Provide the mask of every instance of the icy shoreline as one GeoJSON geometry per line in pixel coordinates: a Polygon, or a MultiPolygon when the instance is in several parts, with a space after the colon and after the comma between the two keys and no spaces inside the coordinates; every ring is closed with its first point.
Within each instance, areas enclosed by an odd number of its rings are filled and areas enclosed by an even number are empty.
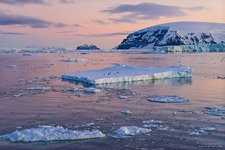
{"type": "Polygon", "coordinates": [[[139,67],[126,65],[118,64],[117,65],[107,68],[96,70],[84,71],[80,71],[72,73],[62,75],[61,79],[66,80],[76,81],[80,82],[94,85],[101,84],[106,84],[122,82],[145,81],[143,80],[146,80],[165,79],[172,78],[191,78],[192,76],[192,69],[188,67],[184,66],[172,66],[164,68],[148,67],[142,67],[144,66],[139,67]]]}

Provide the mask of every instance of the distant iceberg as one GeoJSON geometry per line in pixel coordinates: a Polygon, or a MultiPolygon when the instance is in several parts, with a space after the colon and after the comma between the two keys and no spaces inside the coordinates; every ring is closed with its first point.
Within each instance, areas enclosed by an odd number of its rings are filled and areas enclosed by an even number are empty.
{"type": "Polygon", "coordinates": [[[84,139],[101,138],[106,136],[102,133],[103,132],[97,130],[89,131],[88,130],[80,131],[72,130],[64,128],[61,126],[55,126],[57,127],[49,126],[40,126],[36,128],[27,129],[20,131],[17,130],[9,134],[7,134],[0,136],[0,139],[5,139],[10,141],[11,142],[29,142],[46,141],[50,141],[71,140],[80,140],[84,139]]]}
{"type": "Polygon", "coordinates": [[[151,67],[147,67],[139,66],[141,67],[125,65],[121,64],[114,65],[116,66],[97,70],[84,71],[80,71],[72,73],[62,75],[61,79],[66,80],[80,82],[88,84],[96,85],[101,84],[106,84],[122,82],[145,81],[143,80],[146,80],[165,79],[172,78],[188,78],[192,77],[192,69],[188,67],[184,66],[172,66],[164,68],[151,67]]]}

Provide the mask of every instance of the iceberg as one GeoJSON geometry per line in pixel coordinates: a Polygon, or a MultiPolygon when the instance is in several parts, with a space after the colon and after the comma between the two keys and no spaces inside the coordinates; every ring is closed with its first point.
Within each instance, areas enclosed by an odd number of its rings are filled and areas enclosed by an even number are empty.
{"type": "Polygon", "coordinates": [[[191,78],[192,76],[192,69],[188,67],[180,65],[181,66],[173,66],[162,68],[152,67],[136,66],[132,66],[120,64],[117,64],[112,67],[104,68],[104,69],[85,71],[80,71],[62,75],[62,80],[74,81],[93,85],[106,84],[124,82],[142,81],[149,80],[161,79],[176,78],[191,78]]]}
{"type": "Polygon", "coordinates": [[[27,129],[20,131],[17,130],[9,134],[1,135],[0,138],[3,139],[8,140],[11,142],[28,142],[47,141],[52,141],[73,140],[79,140],[97,138],[101,138],[106,136],[100,131],[98,130],[88,131],[90,130],[79,131],[67,129],[62,127],[63,126],[59,126],[53,127],[55,126],[48,126],[44,125],[42,126],[38,126],[37,128],[33,128],[27,129]]]}

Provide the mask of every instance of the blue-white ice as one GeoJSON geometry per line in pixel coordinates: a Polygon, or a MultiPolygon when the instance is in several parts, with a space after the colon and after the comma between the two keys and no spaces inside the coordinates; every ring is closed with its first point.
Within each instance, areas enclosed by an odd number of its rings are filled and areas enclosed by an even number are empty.
{"type": "Polygon", "coordinates": [[[179,96],[173,95],[168,95],[166,96],[158,96],[150,97],[146,100],[153,102],[166,103],[180,103],[189,101],[189,99],[179,96]]]}
{"type": "Polygon", "coordinates": [[[146,80],[157,79],[178,78],[188,78],[192,77],[192,69],[188,67],[184,66],[174,66],[163,68],[151,67],[147,67],[139,66],[141,67],[118,64],[114,66],[107,68],[97,70],[83,71],[73,72],[75,73],[63,74],[62,79],[66,80],[70,80],[77,81],[90,84],[104,84],[122,82],[142,81],[146,80]]]}
{"type": "Polygon", "coordinates": [[[9,134],[1,135],[0,138],[8,140],[11,142],[27,142],[46,141],[50,141],[73,140],[80,140],[84,139],[101,138],[106,136],[100,131],[98,130],[89,131],[89,130],[80,131],[72,130],[64,128],[61,126],[55,126],[57,127],[51,126],[40,126],[36,128],[27,129],[20,131],[17,130],[9,134]]]}

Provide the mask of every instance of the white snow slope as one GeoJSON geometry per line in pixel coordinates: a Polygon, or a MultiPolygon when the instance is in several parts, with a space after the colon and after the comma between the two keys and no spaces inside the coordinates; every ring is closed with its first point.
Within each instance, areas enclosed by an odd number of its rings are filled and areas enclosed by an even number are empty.
{"type": "Polygon", "coordinates": [[[225,24],[223,23],[198,22],[171,22],[173,23],[168,23],[152,26],[135,32],[130,34],[127,38],[123,40],[119,46],[118,45],[117,49],[131,49],[142,48],[142,49],[149,48],[147,49],[152,48],[155,46],[166,46],[183,45],[187,45],[210,44],[224,44],[225,40],[225,24]]]}

